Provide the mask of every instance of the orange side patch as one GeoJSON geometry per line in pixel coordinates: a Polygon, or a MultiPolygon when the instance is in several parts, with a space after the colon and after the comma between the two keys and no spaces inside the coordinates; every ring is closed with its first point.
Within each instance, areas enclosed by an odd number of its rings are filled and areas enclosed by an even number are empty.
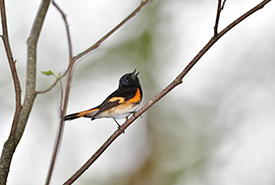
{"type": "Polygon", "coordinates": [[[99,110],[99,108],[95,108],[95,109],[88,110],[80,112],[76,115],[79,117],[82,117],[95,111],[99,110]]]}
{"type": "Polygon", "coordinates": [[[140,89],[138,88],[137,87],[137,91],[134,97],[129,100],[128,102],[133,103],[139,103],[141,99],[140,89]]]}

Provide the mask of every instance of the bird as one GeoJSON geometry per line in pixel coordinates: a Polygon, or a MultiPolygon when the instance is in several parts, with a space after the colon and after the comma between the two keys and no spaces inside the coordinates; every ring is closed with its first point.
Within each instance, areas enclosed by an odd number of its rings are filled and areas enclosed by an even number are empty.
{"type": "Polygon", "coordinates": [[[120,130],[120,125],[116,119],[121,119],[125,118],[127,119],[132,113],[133,117],[138,107],[141,102],[143,94],[141,86],[139,80],[138,76],[139,72],[136,73],[136,68],[132,73],[128,73],[123,75],[120,79],[118,88],[112,93],[99,105],[93,108],[83,111],[67,115],[64,118],[65,121],[72,120],[82,117],[91,119],[91,121],[100,118],[113,118],[120,130]]]}

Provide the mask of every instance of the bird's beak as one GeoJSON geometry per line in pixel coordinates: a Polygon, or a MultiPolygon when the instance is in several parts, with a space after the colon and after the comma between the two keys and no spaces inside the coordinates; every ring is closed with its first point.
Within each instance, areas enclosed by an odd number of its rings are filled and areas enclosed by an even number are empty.
{"type": "Polygon", "coordinates": [[[136,69],[132,72],[132,73],[132,74],[131,78],[134,79],[136,78],[139,73],[138,71],[135,75],[136,69]]]}

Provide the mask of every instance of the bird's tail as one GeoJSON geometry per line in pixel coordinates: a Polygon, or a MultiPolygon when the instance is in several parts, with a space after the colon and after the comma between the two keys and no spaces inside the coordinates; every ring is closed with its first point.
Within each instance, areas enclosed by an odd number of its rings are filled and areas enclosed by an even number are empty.
{"type": "Polygon", "coordinates": [[[87,111],[82,111],[77,113],[66,115],[64,118],[65,121],[70,120],[76,119],[82,117],[86,117],[93,118],[93,117],[99,110],[99,108],[92,108],[94,109],[85,110],[87,111]]]}

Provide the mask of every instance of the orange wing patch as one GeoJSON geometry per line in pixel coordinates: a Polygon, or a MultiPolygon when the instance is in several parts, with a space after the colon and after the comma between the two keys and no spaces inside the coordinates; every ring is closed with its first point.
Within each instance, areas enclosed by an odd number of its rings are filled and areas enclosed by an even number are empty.
{"type": "Polygon", "coordinates": [[[121,97],[114,97],[109,100],[109,102],[120,101],[117,103],[121,103],[119,104],[124,103],[139,103],[141,99],[141,96],[139,88],[138,87],[135,95],[135,96],[126,102],[125,102],[125,98],[121,97]]]}
{"type": "Polygon", "coordinates": [[[120,101],[117,103],[123,103],[125,99],[126,98],[118,97],[114,97],[108,100],[108,102],[120,101]]]}

